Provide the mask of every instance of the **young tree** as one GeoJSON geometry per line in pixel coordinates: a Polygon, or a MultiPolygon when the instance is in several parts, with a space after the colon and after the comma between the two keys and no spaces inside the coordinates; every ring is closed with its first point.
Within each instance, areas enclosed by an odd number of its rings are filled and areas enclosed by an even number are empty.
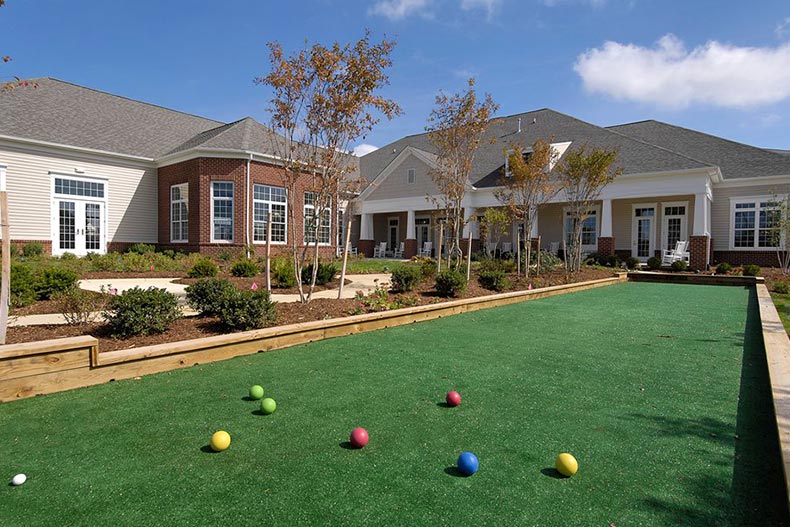
{"type": "Polygon", "coordinates": [[[604,187],[611,182],[623,171],[613,166],[618,154],[616,150],[592,148],[584,144],[581,148],[567,151],[555,170],[558,180],[564,191],[572,227],[569,247],[566,247],[565,254],[566,267],[569,272],[578,272],[582,262],[582,233],[584,222],[590,217],[590,213],[599,197],[604,187]]]}
{"type": "MultiPolygon", "coordinates": [[[[493,253],[495,254],[498,246],[502,238],[507,232],[508,226],[510,222],[508,214],[504,208],[495,207],[485,209],[480,222],[480,238],[482,243],[486,243],[488,239],[493,239],[494,247],[493,253]]],[[[488,247],[486,246],[484,251],[488,252],[488,247]]]]}
{"type": "Polygon", "coordinates": [[[377,44],[370,44],[370,33],[366,32],[365,36],[353,45],[335,43],[328,48],[317,43],[286,58],[278,42],[269,43],[271,71],[267,76],[256,79],[256,83],[270,86],[273,91],[270,108],[273,149],[281,159],[283,183],[287,190],[289,225],[296,225],[297,181],[309,177],[309,196],[305,196],[310,214],[304,218],[304,244],[300,253],[295,234],[291,233],[291,247],[294,272],[302,302],[310,302],[317,277],[319,244],[330,236],[331,216],[339,194],[352,194],[359,190],[361,181],[352,177],[357,165],[348,153],[350,145],[370,131],[382,115],[390,119],[401,112],[396,103],[377,93],[389,81],[385,70],[391,66],[390,54],[395,45],[393,41],[384,40],[377,44]],[[311,247],[312,275],[309,290],[305,296],[301,283],[302,270],[306,265],[311,247]]]}
{"type": "Polygon", "coordinates": [[[532,151],[527,154],[519,144],[511,144],[511,149],[508,154],[508,169],[500,181],[501,188],[495,191],[496,198],[504,204],[513,220],[523,225],[524,241],[526,252],[525,276],[529,276],[529,264],[531,256],[531,233],[537,219],[539,207],[553,198],[560,188],[557,182],[552,180],[551,169],[557,158],[557,153],[552,148],[549,142],[539,139],[532,145],[532,151]]]}
{"type": "Polygon", "coordinates": [[[460,268],[462,252],[460,243],[464,221],[462,203],[469,181],[469,177],[477,148],[488,126],[492,115],[499,107],[487,93],[483,101],[478,101],[474,86],[474,79],[469,79],[467,91],[461,95],[457,93],[451,96],[441,93],[435,99],[436,106],[429,116],[426,130],[437,154],[437,168],[431,171],[430,175],[440,194],[440,198],[434,198],[435,205],[443,211],[446,219],[448,238],[448,261],[456,255],[456,266],[460,268]]]}
{"type": "Polygon", "coordinates": [[[772,202],[775,208],[769,209],[765,212],[767,216],[765,219],[766,224],[770,229],[769,233],[771,244],[776,250],[779,266],[784,276],[790,275],[790,188],[785,188],[783,192],[773,191],[772,202]]]}

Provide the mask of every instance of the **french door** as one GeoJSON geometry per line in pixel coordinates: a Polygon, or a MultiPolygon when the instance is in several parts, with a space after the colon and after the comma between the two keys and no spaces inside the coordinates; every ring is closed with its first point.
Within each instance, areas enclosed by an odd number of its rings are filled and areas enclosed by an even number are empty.
{"type": "Polygon", "coordinates": [[[633,209],[632,232],[632,255],[645,263],[650,257],[654,256],[655,246],[655,213],[656,209],[655,205],[634,205],[633,209]]]}
{"type": "Polygon", "coordinates": [[[53,248],[53,254],[72,253],[79,256],[83,256],[90,252],[104,253],[106,244],[105,223],[105,207],[103,202],[98,202],[70,199],[56,199],[54,203],[55,210],[53,248]]]}
{"type": "Polygon", "coordinates": [[[430,218],[416,218],[415,222],[416,232],[417,250],[420,251],[423,249],[425,242],[431,241],[430,236],[430,218]]]}

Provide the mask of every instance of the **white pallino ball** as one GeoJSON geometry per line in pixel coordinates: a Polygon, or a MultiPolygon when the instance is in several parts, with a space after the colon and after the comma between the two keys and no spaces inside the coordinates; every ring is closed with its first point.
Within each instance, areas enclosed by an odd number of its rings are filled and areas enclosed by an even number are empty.
{"type": "Polygon", "coordinates": [[[26,482],[27,476],[21,473],[16,475],[12,478],[11,483],[12,485],[17,486],[21,485],[26,482]]]}

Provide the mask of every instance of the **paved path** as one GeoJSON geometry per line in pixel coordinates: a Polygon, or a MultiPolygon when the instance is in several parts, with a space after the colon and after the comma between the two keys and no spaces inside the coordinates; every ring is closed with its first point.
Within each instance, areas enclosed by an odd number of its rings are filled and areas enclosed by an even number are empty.
{"type": "MultiPolygon", "coordinates": [[[[199,313],[186,306],[186,285],[173,283],[177,278],[136,278],[132,279],[92,279],[79,281],[79,288],[99,292],[103,288],[114,288],[120,293],[137,286],[144,288],[153,287],[164,288],[178,297],[185,316],[193,316],[199,313]]],[[[361,274],[347,275],[346,279],[352,282],[344,286],[342,298],[353,298],[357,291],[362,291],[366,294],[375,289],[378,284],[390,281],[390,273],[380,274],[361,274]]],[[[9,317],[9,326],[23,326],[57,324],[66,324],[65,320],[61,314],[42,314],[17,317],[9,317]]],[[[279,302],[299,302],[299,294],[272,294],[272,300],[279,302]]],[[[337,298],[338,289],[314,292],[313,298],[337,298]]],[[[101,318],[97,314],[97,319],[101,318]]]]}

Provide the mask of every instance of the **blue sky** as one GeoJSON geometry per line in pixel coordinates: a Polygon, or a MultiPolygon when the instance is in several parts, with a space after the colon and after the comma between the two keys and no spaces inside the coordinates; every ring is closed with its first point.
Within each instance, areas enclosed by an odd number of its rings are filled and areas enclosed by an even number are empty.
{"type": "Polygon", "coordinates": [[[758,3],[727,0],[344,0],[187,2],[154,0],[119,1],[9,0],[0,10],[0,55],[11,55],[14,61],[0,65],[0,78],[48,76],[223,121],[232,121],[249,115],[264,123],[269,92],[251,80],[268,72],[266,41],[277,40],[289,51],[310,42],[354,41],[369,27],[376,38],[389,37],[398,41],[386,94],[400,104],[406,113],[393,121],[383,121],[360,143],[381,146],[402,136],[422,132],[438,89],[453,92],[464,88],[466,77],[475,76],[479,90],[491,93],[504,115],[548,107],[602,126],[653,118],[759,146],[790,149],[790,4],[785,0],[762,0],[758,3]]]}

